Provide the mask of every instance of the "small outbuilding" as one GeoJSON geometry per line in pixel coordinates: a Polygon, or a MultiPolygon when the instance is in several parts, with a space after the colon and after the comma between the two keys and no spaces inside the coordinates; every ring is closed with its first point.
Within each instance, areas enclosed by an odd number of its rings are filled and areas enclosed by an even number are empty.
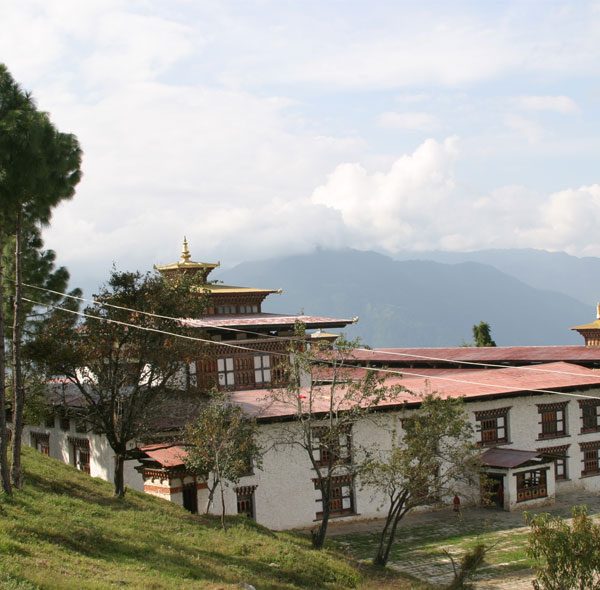
{"type": "Polygon", "coordinates": [[[481,457],[483,477],[481,487],[482,498],[491,505],[507,511],[523,509],[553,503],[555,499],[556,490],[555,479],[555,472],[553,468],[554,458],[541,452],[495,447],[484,452],[481,457]]]}

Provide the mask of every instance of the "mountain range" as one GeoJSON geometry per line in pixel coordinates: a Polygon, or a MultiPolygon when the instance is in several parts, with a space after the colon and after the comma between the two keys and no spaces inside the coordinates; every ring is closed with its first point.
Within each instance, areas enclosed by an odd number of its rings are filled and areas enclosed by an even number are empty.
{"type": "Polygon", "coordinates": [[[394,259],[383,254],[346,249],[342,250],[319,250],[312,253],[243,263],[233,268],[214,273],[215,278],[229,284],[285,289],[283,295],[270,295],[262,310],[278,313],[299,312],[348,318],[358,316],[360,320],[345,331],[350,337],[358,336],[369,346],[447,346],[460,345],[472,341],[472,325],[483,320],[492,326],[492,334],[498,345],[581,344],[583,339],[569,328],[595,318],[595,301],[600,298],[600,258],[584,258],[535,250],[493,250],[464,253],[433,252],[425,253],[402,253],[394,259]]]}

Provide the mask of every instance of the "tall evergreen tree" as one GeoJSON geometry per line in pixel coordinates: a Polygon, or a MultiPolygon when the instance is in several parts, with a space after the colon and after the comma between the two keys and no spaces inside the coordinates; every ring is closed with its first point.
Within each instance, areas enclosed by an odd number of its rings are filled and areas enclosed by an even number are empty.
{"type": "Polygon", "coordinates": [[[55,128],[47,114],[38,110],[30,95],[22,90],[12,77],[5,66],[0,64],[0,102],[4,107],[0,121],[0,200],[2,204],[4,236],[14,235],[14,278],[15,282],[13,303],[12,336],[13,421],[14,426],[11,476],[12,484],[17,487],[21,487],[21,441],[25,395],[23,384],[21,351],[23,324],[22,289],[23,231],[35,223],[48,223],[53,209],[60,202],[73,196],[75,188],[80,179],[81,151],[77,140],[73,135],[61,133],[55,128]]]}

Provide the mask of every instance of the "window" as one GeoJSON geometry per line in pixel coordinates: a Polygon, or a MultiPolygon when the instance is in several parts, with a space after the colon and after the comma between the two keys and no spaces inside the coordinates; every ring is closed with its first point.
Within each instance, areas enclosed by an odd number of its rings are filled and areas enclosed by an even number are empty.
{"type": "Polygon", "coordinates": [[[331,428],[325,426],[313,427],[311,434],[312,438],[313,454],[316,462],[319,467],[324,466],[350,463],[352,458],[351,451],[352,444],[351,433],[351,424],[331,428]]]}
{"type": "Polygon", "coordinates": [[[255,519],[255,507],[254,494],[257,486],[243,486],[235,489],[237,498],[237,514],[245,514],[248,518],[255,519]]]}
{"type": "Polygon", "coordinates": [[[71,446],[72,454],[72,463],[78,470],[83,471],[89,474],[90,472],[90,444],[88,439],[81,438],[69,437],[69,442],[71,446]]]}
{"type": "Polygon", "coordinates": [[[499,409],[475,412],[476,424],[476,430],[478,434],[478,444],[481,446],[491,446],[499,444],[508,443],[508,415],[510,408],[503,408],[499,409]]]}
{"type": "Polygon", "coordinates": [[[255,381],[257,384],[262,383],[271,383],[271,370],[270,355],[254,355],[254,361],[255,381]]]}
{"type": "Polygon", "coordinates": [[[218,382],[219,386],[224,387],[232,386],[235,384],[234,369],[234,358],[223,358],[217,360],[218,374],[218,382]]]}
{"type": "Polygon", "coordinates": [[[541,425],[541,430],[538,437],[540,439],[553,438],[566,435],[566,409],[569,402],[560,402],[562,403],[542,404],[538,405],[538,410],[541,420],[539,424],[541,425]]]}
{"type": "Polygon", "coordinates": [[[538,448],[537,451],[545,455],[554,459],[555,481],[569,480],[568,471],[568,459],[567,452],[570,445],[563,445],[554,447],[538,448]]]}
{"type": "Polygon", "coordinates": [[[580,449],[583,455],[583,462],[582,477],[600,474],[600,458],[599,453],[600,445],[600,441],[592,441],[594,442],[580,443],[580,449]]]}
{"type": "Polygon", "coordinates": [[[31,432],[31,443],[34,448],[39,452],[45,455],[50,455],[49,438],[49,434],[36,432],[31,432]]]}
{"type": "MultiPolygon", "coordinates": [[[[348,515],[355,513],[355,504],[352,475],[340,476],[332,477],[331,496],[329,503],[330,513],[331,517],[348,515]]],[[[319,519],[323,517],[323,502],[320,487],[319,489],[318,480],[313,480],[318,494],[316,518],[319,519]]]]}
{"type": "Polygon", "coordinates": [[[217,314],[223,315],[228,314],[236,314],[237,312],[236,306],[232,305],[224,305],[222,306],[217,306],[217,314]]]}
{"type": "Polygon", "coordinates": [[[581,411],[582,426],[581,427],[581,433],[595,432],[600,431],[600,399],[587,399],[583,400],[579,400],[579,404],[581,411]]]}
{"type": "Polygon", "coordinates": [[[539,498],[547,497],[546,473],[546,469],[537,469],[516,474],[517,482],[517,502],[521,502],[539,498]]]}

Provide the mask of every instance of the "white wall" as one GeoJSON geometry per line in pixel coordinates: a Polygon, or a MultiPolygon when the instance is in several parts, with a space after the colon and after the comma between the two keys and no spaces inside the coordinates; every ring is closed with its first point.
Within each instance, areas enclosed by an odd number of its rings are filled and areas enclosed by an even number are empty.
{"type": "MultiPolygon", "coordinates": [[[[478,411],[510,407],[508,424],[509,428],[509,444],[502,447],[524,450],[535,450],[539,448],[570,445],[568,451],[567,472],[569,480],[557,482],[557,490],[558,494],[574,489],[584,489],[590,491],[600,491],[600,476],[581,477],[583,454],[580,450],[579,443],[591,441],[600,441],[600,432],[580,434],[581,426],[581,411],[576,397],[554,394],[536,395],[530,394],[517,397],[466,403],[466,408],[474,426],[475,422],[474,412],[478,411]],[[541,428],[537,404],[568,402],[566,413],[567,427],[567,436],[539,439],[541,428]]],[[[583,396],[600,396],[600,389],[584,391],[583,396]]]]}
{"type": "MultiPolygon", "coordinates": [[[[49,434],[50,456],[69,464],[74,465],[73,449],[67,438],[72,437],[83,438],[90,440],[90,476],[97,477],[113,483],[115,465],[114,454],[105,436],[92,433],[80,433],[75,431],[75,420],[71,419],[69,431],[65,431],[59,428],[59,419],[55,418],[55,428],[49,428],[42,425],[37,426],[25,425],[22,440],[24,445],[32,446],[31,432],[39,432],[49,434]]],[[[124,471],[125,486],[143,492],[143,480],[141,476],[134,468],[139,462],[131,460],[125,462],[124,471]]]]}
{"type": "MultiPolygon", "coordinates": [[[[581,434],[581,412],[576,398],[560,395],[522,395],[518,397],[466,403],[466,411],[475,426],[475,411],[510,407],[508,422],[509,441],[508,448],[527,450],[570,444],[568,464],[568,481],[557,481],[556,492],[560,494],[572,489],[600,490],[600,476],[581,477],[583,455],[579,448],[579,442],[600,440],[600,433],[581,434]],[[540,418],[536,404],[567,401],[567,437],[539,440],[540,418]]],[[[312,480],[315,476],[306,451],[299,447],[283,445],[273,448],[271,443],[282,438],[282,433],[296,427],[293,423],[280,424],[261,424],[259,431],[259,442],[267,451],[264,456],[262,469],[255,468],[253,475],[242,478],[238,485],[243,486],[255,485],[255,514],[258,522],[276,530],[283,529],[316,526],[317,494],[312,480]]],[[[89,438],[91,454],[91,475],[112,481],[114,473],[114,456],[104,436],[75,433],[72,419],[70,432],[64,432],[58,428],[26,427],[24,433],[24,443],[30,445],[30,430],[50,433],[50,455],[72,464],[71,450],[67,439],[68,435],[89,438]]],[[[401,432],[399,412],[386,412],[361,419],[353,428],[354,457],[360,457],[363,447],[378,446],[383,449],[390,449],[392,431],[398,436],[401,432]]],[[[357,480],[354,485],[356,515],[341,517],[345,519],[364,519],[384,516],[387,508],[383,498],[366,488],[357,480]]],[[[134,468],[136,461],[126,461],[125,478],[127,487],[143,491],[142,477],[134,468]]],[[[234,486],[225,489],[227,514],[237,514],[237,502],[234,486]]],[[[201,489],[198,495],[199,511],[204,512],[207,492],[201,489]]],[[[220,514],[220,497],[216,493],[212,512],[220,514]]],[[[600,388],[584,394],[600,396],[600,388]]],[[[181,503],[180,495],[175,495],[171,500],[181,503]]]]}

